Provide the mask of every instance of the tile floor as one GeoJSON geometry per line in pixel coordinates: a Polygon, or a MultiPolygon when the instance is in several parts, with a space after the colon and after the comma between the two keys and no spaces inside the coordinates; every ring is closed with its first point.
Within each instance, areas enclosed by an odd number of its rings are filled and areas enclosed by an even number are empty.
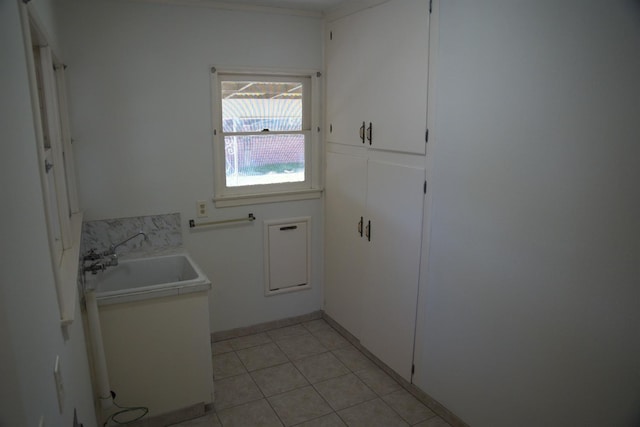
{"type": "Polygon", "coordinates": [[[326,322],[320,319],[262,333],[213,343],[213,367],[216,397],[215,410],[200,418],[174,425],[174,427],[188,427],[237,426],[241,427],[272,426],[331,427],[335,426],[392,427],[399,426],[444,427],[449,425],[416,399],[360,352],[326,322]]]}

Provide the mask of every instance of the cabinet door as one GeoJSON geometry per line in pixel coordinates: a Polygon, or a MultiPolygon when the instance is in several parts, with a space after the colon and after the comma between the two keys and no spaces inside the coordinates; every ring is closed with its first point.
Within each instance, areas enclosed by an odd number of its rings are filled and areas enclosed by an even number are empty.
{"type": "Polygon", "coordinates": [[[367,87],[367,83],[363,77],[366,73],[362,46],[363,42],[362,19],[361,14],[353,14],[337,20],[329,24],[327,29],[326,52],[326,72],[327,126],[326,133],[328,142],[353,145],[364,145],[360,136],[360,128],[365,119],[362,110],[362,96],[367,87]]]}
{"type": "Polygon", "coordinates": [[[366,225],[370,224],[370,239],[367,243],[362,299],[362,329],[359,337],[362,344],[380,359],[407,380],[411,381],[411,368],[412,362],[422,234],[423,190],[425,169],[384,162],[369,160],[367,170],[366,225]]]}
{"type": "Polygon", "coordinates": [[[363,42],[360,54],[365,58],[362,79],[368,85],[363,91],[360,106],[368,128],[371,123],[372,142],[370,148],[410,153],[425,154],[426,150],[425,139],[427,116],[428,55],[429,33],[429,19],[428,0],[392,0],[377,6],[360,12],[362,20],[361,29],[363,42]]]}
{"type": "Polygon", "coordinates": [[[360,304],[361,300],[364,240],[358,231],[358,223],[364,212],[366,184],[366,158],[329,152],[326,157],[325,226],[325,300],[324,310],[335,320],[357,337],[360,333],[361,319],[360,304]]]}

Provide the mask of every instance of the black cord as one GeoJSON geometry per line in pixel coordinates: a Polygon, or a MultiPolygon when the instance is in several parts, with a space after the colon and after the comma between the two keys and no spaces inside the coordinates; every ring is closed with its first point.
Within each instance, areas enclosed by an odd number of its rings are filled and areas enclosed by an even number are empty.
{"type": "Polygon", "coordinates": [[[115,394],[116,393],[112,392],[113,404],[121,410],[112,414],[108,417],[102,427],[106,427],[111,420],[116,424],[121,425],[125,425],[132,422],[137,421],[141,419],[146,416],[149,412],[149,408],[142,406],[137,406],[130,407],[122,406],[118,405],[115,401],[115,394]],[[126,414],[137,411],[142,411],[142,413],[136,417],[125,421],[116,419],[118,416],[126,414]]]}

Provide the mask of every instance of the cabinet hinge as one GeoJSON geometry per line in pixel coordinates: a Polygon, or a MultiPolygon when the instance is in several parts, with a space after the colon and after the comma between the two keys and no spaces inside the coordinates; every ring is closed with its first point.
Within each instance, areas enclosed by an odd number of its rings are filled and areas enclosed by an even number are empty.
{"type": "Polygon", "coordinates": [[[425,140],[426,144],[428,142],[429,134],[429,130],[427,127],[425,135],[425,140]]]}
{"type": "Polygon", "coordinates": [[[429,12],[431,15],[432,11],[432,1],[434,0],[430,0],[429,3],[429,12]]]}
{"type": "Polygon", "coordinates": [[[425,195],[427,192],[427,182],[425,179],[424,184],[423,191],[425,195]]]}

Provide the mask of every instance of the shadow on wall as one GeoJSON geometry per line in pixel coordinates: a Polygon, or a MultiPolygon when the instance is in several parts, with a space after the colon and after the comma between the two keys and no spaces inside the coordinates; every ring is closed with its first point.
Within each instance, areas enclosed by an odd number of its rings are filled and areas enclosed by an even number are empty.
{"type": "MultiPolygon", "coordinates": [[[[632,5],[632,8],[634,8],[636,13],[636,16],[638,20],[638,24],[640,25],[640,0],[629,0],[632,5]]],[[[640,420],[638,425],[639,427],[640,425],[640,420]]]]}

